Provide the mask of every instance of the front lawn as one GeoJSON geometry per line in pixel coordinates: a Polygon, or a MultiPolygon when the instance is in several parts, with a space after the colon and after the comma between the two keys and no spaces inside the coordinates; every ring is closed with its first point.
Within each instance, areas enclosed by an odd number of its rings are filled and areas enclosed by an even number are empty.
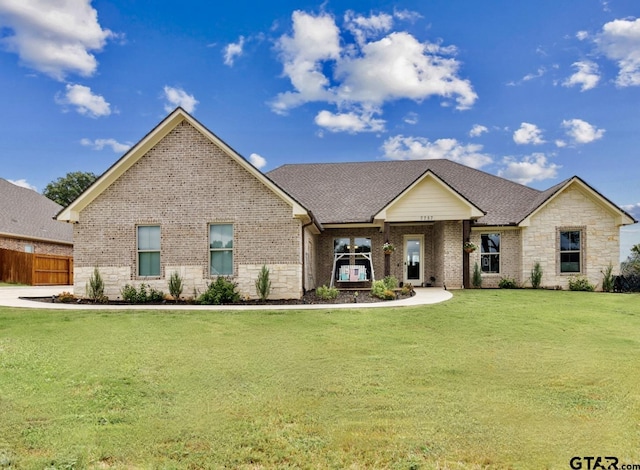
{"type": "Polygon", "coordinates": [[[573,456],[617,456],[621,463],[640,463],[640,295],[520,290],[469,290],[454,292],[454,299],[441,304],[413,308],[247,312],[197,311],[64,311],[0,308],[0,468],[399,468],[568,468],[573,456]]]}

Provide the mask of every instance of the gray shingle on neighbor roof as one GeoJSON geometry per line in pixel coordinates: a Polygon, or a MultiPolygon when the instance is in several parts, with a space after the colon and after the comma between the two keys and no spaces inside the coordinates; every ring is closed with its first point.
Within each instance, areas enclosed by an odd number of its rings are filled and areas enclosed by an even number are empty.
{"type": "Polygon", "coordinates": [[[467,200],[486,213],[476,223],[490,225],[513,225],[521,221],[532,209],[532,204],[541,198],[542,192],[513,182],[497,176],[444,159],[430,160],[390,161],[343,163],[290,164],[275,169],[266,175],[312,212],[322,224],[343,223],[369,223],[375,215],[428,170],[432,172],[467,200]]]}
{"type": "Polygon", "coordinates": [[[45,240],[60,243],[71,244],[73,240],[73,227],[69,224],[57,221],[52,218],[63,208],[61,206],[35,191],[15,185],[4,179],[0,178],[0,233],[24,238],[45,240]]]}

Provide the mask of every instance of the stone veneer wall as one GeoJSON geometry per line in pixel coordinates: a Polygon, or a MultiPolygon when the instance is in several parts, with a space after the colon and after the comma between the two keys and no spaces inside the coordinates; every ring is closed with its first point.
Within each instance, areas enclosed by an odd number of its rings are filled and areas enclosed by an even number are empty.
{"type": "Polygon", "coordinates": [[[66,244],[59,244],[42,241],[36,241],[22,238],[4,237],[0,237],[0,248],[2,248],[15,251],[24,252],[27,245],[31,245],[33,248],[33,253],[62,256],[73,256],[73,246],[66,244]]]}
{"type": "MultiPolygon", "coordinates": [[[[515,279],[518,284],[525,282],[528,277],[523,279],[521,245],[521,229],[503,229],[497,228],[493,229],[484,229],[480,231],[473,230],[469,240],[479,247],[481,247],[481,234],[500,233],[500,273],[482,273],[483,282],[481,287],[488,287],[493,288],[498,287],[500,280],[504,277],[515,279]]],[[[469,279],[473,279],[474,264],[478,263],[479,268],[481,268],[481,248],[480,248],[469,255],[469,279]]]]}
{"type": "Polygon", "coordinates": [[[615,274],[619,269],[619,228],[615,224],[614,216],[579,187],[573,186],[561,193],[532,218],[530,226],[522,229],[522,279],[527,279],[535,261],[539,261],[543,271],[542,286],[568,288],[569,274],[560,274],[557,234],[558,229],[584,228],[582,267],[582,274],[586,276],[592,284],[597,285],[601,290],[602,278],[601,272],[612,262],[615,274]]]}
{"type": "Polygon", "coordinates": [[[271,269],[272,291],[271,298],[299,298],[302,294],[302,269],[301,222],[292,217],[292,208],[251,174],[186,122],[182,122],[80,213],[80,223],[74,225],[74,241],[75,291],[80,294],[85,293],[85,286],[94,267],[98,267],[105,281],[108,297],[120,297],[120,289],[127,283],[137,286],[144,283],[167,292],[167,281],[173,271],[180,272],[185,281],[184,296],[193,296],[194,289],[201,293],[212,279],[209,273],[209,223],[232,223],[234,231],[234,281],[238,282],[241,295],[251,298],[257,297],[254,284],[259,269],[264,263],[271,269]],[[136,225],[159,225],[161,232],[161,275],[158,279],[137,277],[136,225]]]}

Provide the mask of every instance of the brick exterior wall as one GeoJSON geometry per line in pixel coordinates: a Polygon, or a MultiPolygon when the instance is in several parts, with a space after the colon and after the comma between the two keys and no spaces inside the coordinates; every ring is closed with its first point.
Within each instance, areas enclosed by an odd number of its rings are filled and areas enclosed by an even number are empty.
{"type": "Polygon", "coordinates": [[[522,279],[526,281],[535,261],[539,261],[543,271],[542,286],[568,288],[569,274],[560,274],[557,233],[558,229],[583,228],[582,274],[586,276],[592,284],[597,285],[601,290],[602,278],[601,272],[612,262],[615,274],[619,269],[619,252],[620,248],[619,231],[611,212],[605,209],[583,190],[576,186],[572,186],[556,197],[532,218],[530,226],[522,229],[522,279]]]}
{"type": "Polygon", "coordinates": [[[496,288],[503,277],[515,279],[518,284],[522,285],[526,280],[523,276],[521,246],[522,246],[521,235],[521,229],[505,229],[497,228],[493,229],[473,230],[469,240],[480,248],[469,255],[469,279],[473,280],[473,273],[475,262],[481,269],[481,234],[487,234],[500,233],[500,273],[482,273],[482,287],[492,288],[496,288]]]}
{"type": "Polygon", "coordinates": [[[119,298],[121,288],[127,283],[137,285],[143,282],[155,288],[168,292],[167,280],[173,271],[179,271],[185,279],[184,295],[192,295],[194,289],[201,292],[211,280],[209,273],[209,223],[231,223],[234,231],[234,281],[238,282],[243,297],[255,298],[255,269],[265,264],[271,269],[272,298],[299,298],[302,293],[302,230],[300,221],[292,217],[292,208],[266,186],[190,125],[183,121],[81,212],[79,223],[74,225],[75,290],[84,294],[86,282],[96,265],[105,279],[108,297],[119,298]],[[138,278],[137,271],[136,226],[145,225],[159,225],[161,232],[161,278],[138,278]]]}
{"type": "Polygon", "coordinates": [[[21,238],[0,237],[0,248],[16,251],[25,252],[25,248],[28,244],[33,247],[33,253],[62,256],[73,256],[73,245],[51,243],[42,241],[37,241],[21,238]]]}

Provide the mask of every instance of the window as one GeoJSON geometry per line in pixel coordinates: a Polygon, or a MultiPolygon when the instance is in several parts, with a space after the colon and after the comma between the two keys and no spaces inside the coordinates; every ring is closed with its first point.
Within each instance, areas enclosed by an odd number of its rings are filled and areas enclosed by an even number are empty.
{"type": "Polygon", "coordinates": [[[372,251],[371,248],[371,239],[369,238],[361,238],[359,237],[354,239],[354,252],[359,253],[369,253],[372,251]]]}
{"type": "Polygon", "coordinates": [[[350,238],[335,238],[334,241],[334,253],[349,253],[350,251],[350,238]]]}
{"type": "Polygon", "coordinates": [[[233,224],[210,224],[210,274],[218,276],[220,275],[227,276],[233,274],[233,224]]]}
{"type": "Polygon", "coordinates": [[[160,226],[137,226],[137,233],[138,269],[138,275],[142,277],[160,277],[160,226]]]}
{"type": "Polygon", "coordinates": [[[34,252],[33,245],[29,244],[26,244],[24,248],[25,253],[32,253],[34,252]]]}
{"type": "Polygon", "coordinates": [[[493,233],[491,234],[481,234],[481,269],[483,273],[500,273],[500,233],[493,233]]]}
{"type": "Polygon", "coordinates": [[[560,268],[560,273],[581,273],[581,230],[568,230],[559,232],[560,268]]]}

